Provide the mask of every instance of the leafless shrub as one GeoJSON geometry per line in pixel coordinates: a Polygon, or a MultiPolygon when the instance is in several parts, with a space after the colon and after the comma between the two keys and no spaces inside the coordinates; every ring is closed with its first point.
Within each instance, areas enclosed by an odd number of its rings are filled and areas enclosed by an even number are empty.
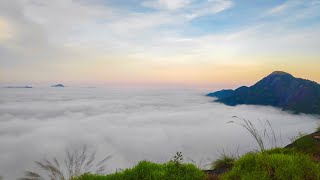
{"type": "Polygon", "coordinates": [[[66,152],[66,157],[63,161],[59,161],[55,156],[51,161],[45,158],[43,161],[35,161],[36,165],[43,171],[43,176],[41,173],[30,171],[25,171],[25,177],[19,180],[68,180],[74,177],[76,177],[86,173],[91,173],[104,174],[106,167],[105,162],[113,156],[108,156],[102,160],[98,162],[95,161],[95,157],[96,153],[95,152],[89,153],[87,147],[83,145],[81,151],[75,150],[72,151],[68,150],[66,152]]]}

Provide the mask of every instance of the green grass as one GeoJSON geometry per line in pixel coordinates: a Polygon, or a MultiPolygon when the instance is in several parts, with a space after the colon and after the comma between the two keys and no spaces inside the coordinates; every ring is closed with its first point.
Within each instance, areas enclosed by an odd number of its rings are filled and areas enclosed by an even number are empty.
{"type": "MultiPolygon", "coordinates": [[[[310,135],[302,133],[299,133],[299,135],[291,138],[292,144],[288,147],[291,149],[295,150],[296,152],[300,152],[312,155],[315,154],[319,154],[320,152],[320,145],[318,141],[310,135]]],[[[320,128],[318,125],[317,130],[318,133],[320,129],[320,128]]]]}
{"type": "Polygon", "coordinates": [[[301,152],[309,154],[313,154],[319,152],[319,146],[318,148],[316,140],[309,135],[306,135],[296,140],[293,144],[293,149],[299,152],[301,152]]]}
{"type": "Polygon", "coordinates": [[[280,147],[271,149],[265,151],[264,153],[269,154],[290,154],[288,155],[293,154],[301,153],[303,152],[299,152],[294,149],[290,148],[278,148],[280,147]]]}
{"type": "Polygon", "coordinates": [[[310,156],[305,154],[299,153],[293,152],[295,151],[278,148],[272,150],[260,153],[250,153],[243,156],[238,160],[234,164],[233,168],[228,172],[221,176],[221,180],[236,180],[240,179],[245,180],[257,179],[264,180],[270,180],[274,179],[281,180],[285,180],[289,179],[294,180],[306,179],[311,180],[315,180],[320,179],[320,166],[311,160],[310,156]]]}
{"type": "Polygon", "coordinates": [[[133,168],[107,175],[85,174],[72,180],[121,180],[125,179],[129,180],[150,180],[148,179],[156,180],[160,180],[164,179],[169,180],[200,180],[207,179],[207,175],[192,164],[182,164],[171,162],[164,164],[159,164],[146,161],[141,161],[133,168]]]}
{"type": "Polygon", "coordinates": [[[223,154],[223,155],[212,163],[212,169],[228,169],[232,168],[233,164],[236,159],[235,157],[231,156],[230,156],[223,154]]]}

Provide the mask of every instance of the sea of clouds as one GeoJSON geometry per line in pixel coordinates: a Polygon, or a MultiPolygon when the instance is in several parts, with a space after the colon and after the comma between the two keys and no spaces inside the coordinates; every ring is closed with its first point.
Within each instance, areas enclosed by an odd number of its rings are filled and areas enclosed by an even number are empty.
{"type": "Polygon", "coordinates": [[[192,159],[201,167],[220,156],[223,150],[228,153],[239,154],[257,149],[257,144],[244,129],[228,121],[240,121],[232,116],[250,120],[260,128],[261,124],[265,124],[265,120],[269,120],[277,136],[277,144],[283,146],[290,143],[290,138],[301,132],[308,133],[315,131],[319,117],[307,115],[293,115],[271,107],[253,106],[244,105],[232,107],[213,102],[212,98],[204,96],[208,91],[193,89],[177,89],[149,88],[145,89],[135,88],[44,88],[18,89],[0,88],[0,175],[7,179],[15,179],[23,176],[23,172],[27,170],[37,170],[34,162],[42,159],[56,157],[63,160],[67,148],[76,148],[86,145],[90,148],[96,150],[98,159],[113,154],[113,158],[106,163],[108,171],[112,172],[117,168],[131,167],[139,161],[144,159],[159,162],[166,162],[178,151],[182,151],[186,161],[192,159]]]}

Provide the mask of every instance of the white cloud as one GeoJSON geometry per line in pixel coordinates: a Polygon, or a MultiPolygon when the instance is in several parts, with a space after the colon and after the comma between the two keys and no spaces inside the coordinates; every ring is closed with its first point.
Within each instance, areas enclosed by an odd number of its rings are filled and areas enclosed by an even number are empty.
{"type": "Polygon", "coordinates": [[[277,6],[272,8],[273,9],[268,10],[266,14],[269,15],[273,15],[278,14],[288,9],[289,7],[288,3],[284,3],[282,4],[277,6]]]}
{"type": "Polygon", "coordinates": [[[221,12],[230,8],[235,4],[230,0],[210,0],[208,1],[215,4],[211,7],[213,13],[216,13],[214,14],[221,12]]]}
{"type": "Polygon", "coordinates": [[[294,0],[289,0],[285,2],[270,9],[269,9],[264,13],[263,13],[262,17],[272,16],[276,16],[280,17],[284,15],[285,19],[292,19],[296,20],[300,19],[300,20],[308,17],[312,17],[317,16],[320,9],[320,2],[317,0],[304,1],[294,0]]]}
{"type": "Polygon", "coordinates": [[[158,9],[176,10],[187,6],[190,2],[190,0],[147,0],[149,1],[145,1],[141,4],[144,6],[153,8],[158,9]]]}
{"type": "Polygon", "coordinates": [[[191,8],[191,13],[187,14],[187,18],[191,20],[195,18],[207,15],[212,15],[217,14],[224,11],[229,9],[233,7],[234,5],[234,3],[232,1],[228,0],[209,0],[208,2],[197,5],[191,8]]]}
{"type": "Polygon", "coordinates": [[[113,154],[114,158],[107,162],[107,169],[111,171],[117,168],[129,167],[141,160],[146,159],[158,162],[168,161],[176,151],[182,151],[184,155],[198,161],[202,159],[215,159],[223,148],[234,153],[239,145],[240,153],[256,149],[256,145],[248,133],[238,126],[226,123],[231,120],[236,120],[232,116],[242,117],[252,121],[259,125],[258,120],[270,120],[277,134],[281,131],[283,142],[277,141],[283,145],[290,142],[289,138],[301,132],[312,132],[318,119],[314,117],[305,115],[293,115],[270,107],[246,106],[229,107],[212,102],[212,98],[203,96],[207,92],[190,89],[161,89],[157,88],[145,89],[105,88],[77,88],[70,87],[62,89],[48,88],[18,89],[9,89],[1,88],[0,115],[0,174],[6,179],[14,179],[22,176],[24,170],[37,170],[33,162],[44,157],[50,158],[56,156],[61,159],[64,155],[64,150],[72,146],[76,147],[85,144],[97,150],[99,159],[106,155],[113,154]]]}
{"type": "MultiPolygon", "coordinates": [[[[90,57],[90,54],[95,56],[106,53],[117,53],[126,54],[136,50],[140,51],[147,47],[156,48],[149,43],[156,45],[161,43],[163,36],[177,35],[178,28],[192,19],[203,15],[219,13],[231,6],[232,2],[227,0],[211,1],[205,2],[195,6],[191,5],[191,1],[159,1],[158,3],[162,4],[171,9],[184,7],[186,11],[173,12],[169,11],[153,12],[143,12],[139,13],[123,10],[110,6],[100,6],[100,4],[83,4],[78,1],[31,1],[27,0],[23,1],[1,1],[1,15],[9,19],[15,33],[10,43],[0,44],[3,56],[2,60],[11,68],[16,66],[25,62],[26,67],[32,68],[35,63],[38,67],[48,61],[59,64],[66,59],[69,61],[75,61],[80,58],[90,57]],[[161,26],[172,26],[169,28],[161,30],[161,26]],[[15,10],[10,12],[8,9],[15,10]]],[[[57,67],[51,65],[50,68],[57,67]]],[[[7,68],[6,72],[11,72],[7,68]]]]}
{"type": "Polygon", "coordinates": [[[136,36],[139,34],[143,34],[144,32],[152,30],[162,25],[164,25],[173,24],[177,22],[177,18],[180,18],[178,17],[172,17],[170,14],[166,13],[155,13],[147,15],[143,13],[134,13],[127,16],[129,17],[124,17],[108,24],[108,26],[112,29],[113,33],[118,34],[124,35],[124,36],[128,35],[129,37],[136,36]]]}
{"type": "Polygon", "coordinates": [[[185,20],[190,20],[200,16],[216,14],[231,8],[235,4],[230,0],[209,0],[202,2],[183,0],[159,0],[153,1],[155,0],[151,1],[145,1],[141,4],[144,5],[144,6],[162,10],[175,10],[184,9],[178,13],[180,13],[180,15],[183,15],[188,18],[185,20]]]}

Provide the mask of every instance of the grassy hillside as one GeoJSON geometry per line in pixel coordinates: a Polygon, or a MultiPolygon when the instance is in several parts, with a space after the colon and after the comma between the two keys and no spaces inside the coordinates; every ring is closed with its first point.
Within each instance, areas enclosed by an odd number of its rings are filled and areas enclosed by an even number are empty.
{"type": "Polygon", "coordinates": [[[213,163],[213,170],[209,171],[205,171],[198,169],[194,164],[184,164],[176,160],[163,164],[159,164],[146,161],[142,161],[132,168],[111,174],[106,175],[90,174],[85,174],[79,177],[74,178],[71,180],[123,180],[121,179],[143,180],[154,179],[152,180],[173,179],[201,180],[210,179],[233,180],[243,179],[246,180],[256,180],[254,179],[271,180],[277,179],[281,180],[294,179],[299,180],[303,179],[310,180],[320,180],[320,131],[312,134],[299,137],[291,144],[283,148],[276,148],[269,150],[265,150],[260,152],[248,153],[238,158],[224,156],[213,163]]]}
{"type": "Polygon", "coordinates": [[[26,171],[26,177],[20,180],[43,180],[49,178],[49,179],[70,180],[159,180],[204,180],[208,179],[215,180],[219,179],[224,180],[254,180],[258,179],[267,180],[285,180],[289,179],[296,180],[320,180],[320,127],[317,128],[317,132],[307,135],[301,133],[291,139],[292,143],[283,148],[274,148],[267,150],[264,145],[263,136],[270,137],[274,145],[273,147],[277,147],[276,138],[275,134],[269,121],[267,121],[268,126],[260,133],[255,126],[249,121],[242,119],[242,121],[234,123],[246,129],[251,135],[259,146],[259,151],[250,152],[239,157],[224,154],[218,159],[212,162],[212,170],[202,170],[198,168],[193,164],[187,163],[183,163],[183,157],[181,152],[177,152],[173,159],[166,163],[160,164],[147,161],[142,161],[132,168],[125,169],[111,174],[104,174],[105,162],[113,156],[108,156],[101,161],[95,163],[94,158],[94,154],[87,153],[85,145],[81,151],[76,150],[67,153],[67,158],[65,162],[67,169],[62,168],[61,164],[55,157],[52,161],[46,160],[43,162],[35,162],[45,171],[47,176],[41,176],[40,174],[30,171],[26,171]]]}
{"type": "Polygon", "coordinates": [[[308,154],[299,153],[294,151],[288,151],[281,149],[274,150],[258,153],[250,153],[243,156],[238,159],[234,164],[231,170],[220,176],[222,180],[254,179],[267,180],[271,180],[275,179],[282,180],[294,179],[299,180],[303,179],[314,180],[320,179],[320,167],[318,163],[314,162],[308,154]]]}
{"type": "Polygon", "coordinates": [[[85,174],[72,180],[121,180],[125,179],[130,180],[155,180],[159,179],[160,180],[164,179],[171,180],[200,180],[207,179],[207,175],[202,171],[192,164],[182,164],[174,162],[169,162],[165,164],[158,164],[146,161],[142,161],[133,168],[107,175],[89,174],[85,174]]]}

